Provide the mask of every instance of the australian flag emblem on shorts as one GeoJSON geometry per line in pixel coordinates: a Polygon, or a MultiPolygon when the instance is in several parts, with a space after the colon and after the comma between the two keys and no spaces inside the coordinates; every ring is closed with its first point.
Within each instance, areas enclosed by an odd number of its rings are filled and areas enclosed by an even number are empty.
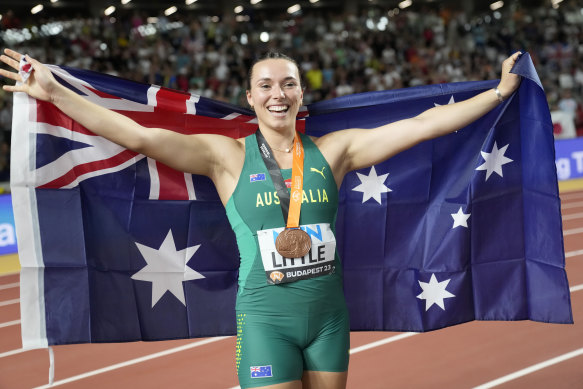
{"type": "Polygon", "coordinates": [[[267,365],[265,366],[251,366],[250,369],[251,374],[251,378],[257,378],[272,377],[272,367],[271,365],[267,365]]]}

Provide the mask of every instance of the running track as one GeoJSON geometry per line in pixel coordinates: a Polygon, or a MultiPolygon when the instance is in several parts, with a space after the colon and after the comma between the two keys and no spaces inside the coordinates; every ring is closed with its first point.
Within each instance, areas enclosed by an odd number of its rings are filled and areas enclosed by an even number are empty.
{"type": "MultiPolygon", "coordinates": [[[[348,378],[348,388],[492,388],[583,388],[583,247],[583,191],[565,193],[561,195],[567,270],[571,291],[574,325],[561,325],[530,322],[472,322],[424,334],[380,332],[360,332],[351,334],[351,361],[348,378]]],[[[71,345],[54,347],[55,363],[55,387],[72,388],[204,388],[231,389],[237,386],[234,364],[235,341],[233,337],[144,343],[71,345]]],[[[19,317],[19,274],[0,275],[0,387],[9,389],[47,387],[49,367],[49,352],[45,349],[22,352],[21,347],[19,317]]]]}

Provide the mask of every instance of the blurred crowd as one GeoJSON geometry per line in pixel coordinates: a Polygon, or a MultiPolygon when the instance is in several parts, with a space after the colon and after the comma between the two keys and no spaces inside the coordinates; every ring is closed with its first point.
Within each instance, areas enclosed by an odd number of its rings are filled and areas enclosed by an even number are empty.
{"type": "MultiPolygon", "coordinates": [[[[303,74],[305,87],[304,104],[348,94],[377,90],[393,89],[427,84],[499,78],[500,62],[515,50],[529,51],[544,86],[553,117],[557,137],[572,137],[583,132],[583,8],[575,2],[565,2],[556,9],[549,6],[536,8],[506,7],[489,14],[469,16],[461,12],[429,7],[421,10],[381,10],[373,7],[351,15],[311,10],[295,15],[242,15],[222,18],[185,14],[157,17],[155,21],[138,12],[101,18],[62,20],[60,24],[48,20],[43,22],[59,32],[12,44],[4,34],[4,44],[28,53],[43,62],[95,70],[129,79],[168,87],[247,107],[245,92],[248,69],[255,58],[270,49],[281,51],[296,59],[303,74]]],[[[7,179],[8,149],[11,126],[11,97],[0,96],[0,180],[7,179]]],[[[17,19],[2,18],[2,30],[25,27],[17,19]]]]}

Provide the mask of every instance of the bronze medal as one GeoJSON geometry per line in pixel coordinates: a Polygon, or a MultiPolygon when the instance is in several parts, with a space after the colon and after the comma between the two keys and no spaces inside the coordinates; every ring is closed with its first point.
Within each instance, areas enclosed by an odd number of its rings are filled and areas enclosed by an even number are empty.
{"type": "Polygon", "coordinates": [[[286,228],[278,235],[275,244],[276,249],[279,254],[286,258],[300,258],[306,255],[311,250],[311,240],[309,235],[304,231],[298,228],[286,228]]]}

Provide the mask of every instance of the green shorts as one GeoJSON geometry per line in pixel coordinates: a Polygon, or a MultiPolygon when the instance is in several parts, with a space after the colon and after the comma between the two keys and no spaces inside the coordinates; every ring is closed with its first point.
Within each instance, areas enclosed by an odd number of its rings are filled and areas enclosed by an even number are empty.
{"type": "Polygon", "coordinates": [[[259,315],[237,312],[236,368],[241,388],[258,387],[302,379],[304,370],[315,371],[340,372],[347,371],[349,358],[349,319],[347,310],[344,309],[333,313],[304,317],[273,315],[259,315]]]}

